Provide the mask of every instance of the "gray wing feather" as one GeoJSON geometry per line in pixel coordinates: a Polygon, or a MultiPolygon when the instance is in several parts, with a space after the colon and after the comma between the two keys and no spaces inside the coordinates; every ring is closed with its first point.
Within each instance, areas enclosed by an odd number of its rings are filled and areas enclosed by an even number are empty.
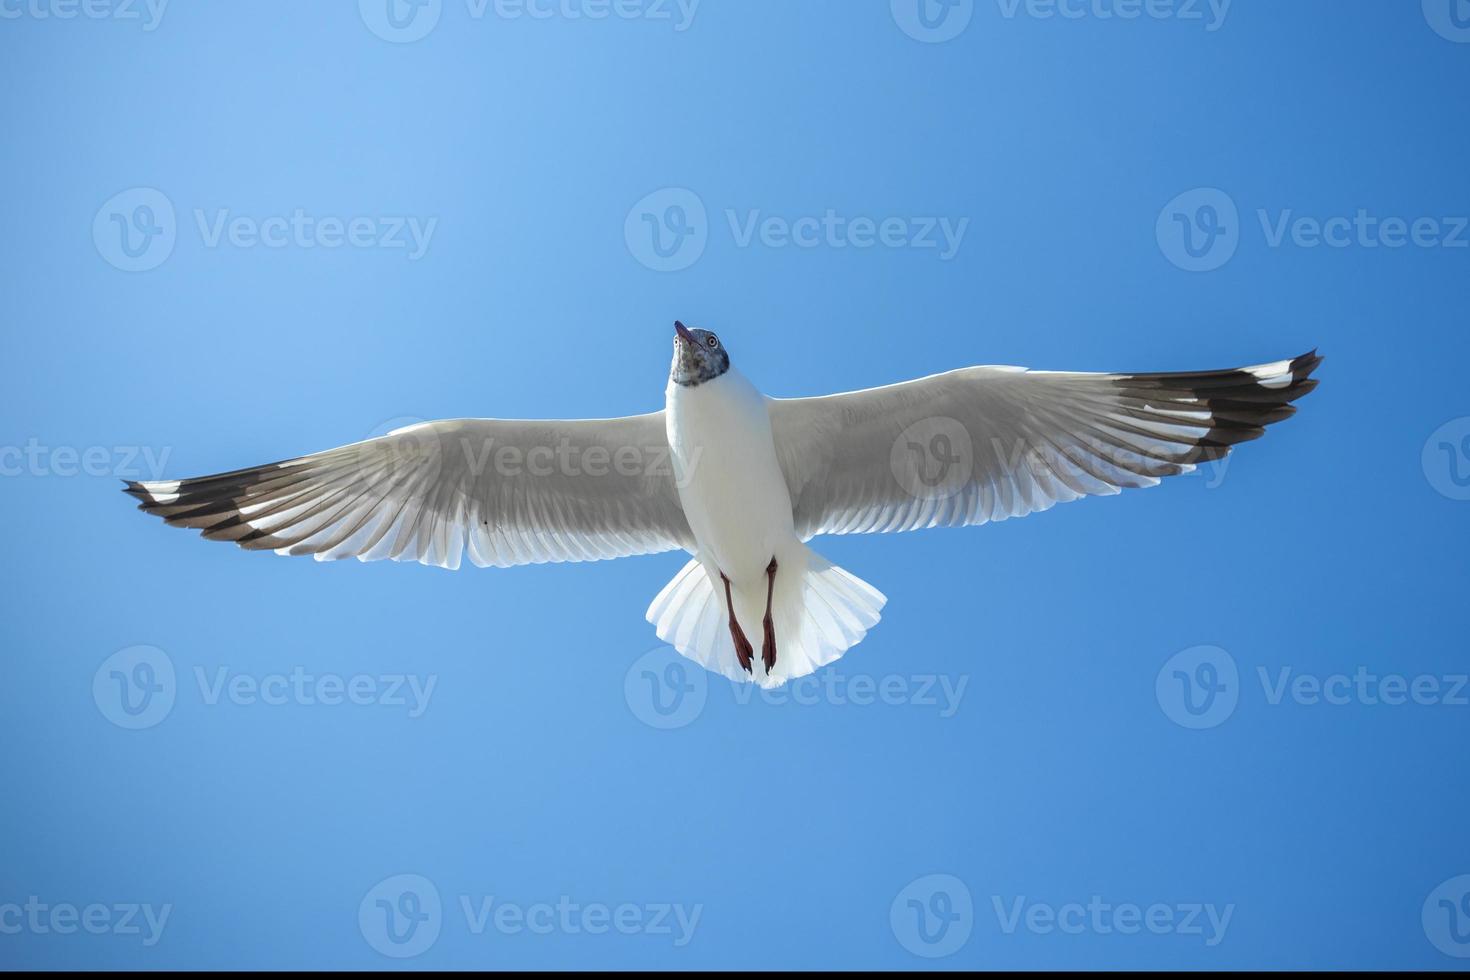
{"type": "Polygon", "coordinates": [[[173,525],[198,529],[208,539],[233,541],[242,547],[327,560],[354,557],[364,560],[388,559],[457,568],[465,554],[479,567],[594,560],[691,548],[692,538],[677,495],[662,412],[621,419],[556,421],[456,420],[420,424],[378,438],[304,457],[196,479],[128,483],[125,491],[142,501],[139,508],[173,525]]]}
{"type": "Polygon", "coordinates": [[[981,524],[1046,510],[1057,503],[1157,484],[1163,477],[1188,472],[1199,462],[1224,457],[1234,444],[1259,437],[1266,427],[1295,413],[1291,403],[1317,386],[1310,376],[1322,359],[1313,352],[1288,361],[1224,371],[1142,374],[1035,372],[1013,367],[974,367],[890,386],[815,398],[768,400],[777,452],[790,491],[798,535],[907,531],[921,528],[981,524]]]}

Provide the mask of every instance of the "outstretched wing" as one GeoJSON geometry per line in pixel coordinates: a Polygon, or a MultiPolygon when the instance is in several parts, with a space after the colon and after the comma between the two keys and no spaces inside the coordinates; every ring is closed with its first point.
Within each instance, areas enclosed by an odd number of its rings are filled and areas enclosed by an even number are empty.
{"type": "Polygon", "coordinates": [[[630,418],[570,421],[453,420],[420,424],[378,438],[309,456],[232,472],[181,481],[129,482],[125,490],[142,501],[140,508],[173,525],[200,529],[205,538],[237,542],[242,547],[327,560],[354,557],[366,561],[386,558],[457,568],[464,553],[478,566],[594,560],[688,548],[692,540],[673,478],[662,412],[630,418]]]}
{"type": "Polygon", "coordinates": [[[1163,477],[1191,471],[1197,462],[1224,457],[1234,444],[1259,437],[1266,426],[1295,414],[1291,403],[1316,388],[1310,376],[1322,359],[1313,352],[1291,360],[1231,370],[1190,373],[1121,374],[1041,372],[1012,367],[974,367],[885,387],[813,398],[769,400],[776,449],[791,495],[798,535],[885,532],[978,524],[1034,513],[1089,494],[1115,494],[1122,488],[1152,486],[1163,477]]]}

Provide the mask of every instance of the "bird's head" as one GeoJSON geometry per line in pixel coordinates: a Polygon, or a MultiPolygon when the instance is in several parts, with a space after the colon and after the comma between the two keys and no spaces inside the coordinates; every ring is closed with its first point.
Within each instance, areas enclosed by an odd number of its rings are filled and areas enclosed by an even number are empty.
{"type": "Polygon", "coordinates": [[[679,385],[692,387],[714,379],[728,371],[730,364],[729,356],[721,341],[714,333],[702,329],[686,327],[682,322],[675,321],[674,355],[671,370],[671,379],[679,385]]]}

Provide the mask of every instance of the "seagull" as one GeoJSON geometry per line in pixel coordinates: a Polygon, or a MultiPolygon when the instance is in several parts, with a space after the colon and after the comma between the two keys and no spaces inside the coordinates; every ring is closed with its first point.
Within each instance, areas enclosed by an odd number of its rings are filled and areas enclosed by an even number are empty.
{"type": "Polygon", "coordinates": [[[732,366],[729,349],[716,333],[674,322],[673,358],[662,411],[624,418],[544,421],[467,419],[426,422],[317,454],[210,476],[172,481],[124,482],[142,511],[243,548],[332,559],[416,561],[455,570],[465,556],[479,567],[603,559],[682,550],[692,557],[652,602],[645,615],[660,639],[708,670],[773,688],[834,662],[879,622],[885,595],[807,547],[814,536],[971,526],[1044,511],[1059,503],[1153,485],[1215,459],[1296,412],[1292,403],[1316,387],[1317,352],[1257,366],[1202,372],[1120,374],[1037,371],[1008,366],[970,367],[892,385],[818,397],[768,398],[732,366]]]}

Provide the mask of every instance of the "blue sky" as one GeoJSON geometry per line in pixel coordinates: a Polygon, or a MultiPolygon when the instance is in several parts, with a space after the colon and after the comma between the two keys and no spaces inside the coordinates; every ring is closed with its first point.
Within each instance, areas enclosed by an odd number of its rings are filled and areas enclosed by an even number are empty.
{"type": "Polygon", "coordinates": [[[1456,967],[1470,951],[1470,841],[1465,832],[1465,536],[1470,499],[1470,399],[1464,382],[1470,203],[1461,94],[1470,80],[1470,4],[1072,0],[1044,2],[525,0],[228,5],[17,0],[0,4],[4,200],[0,489],[8,543],[0,772],[0,965],[20,967],[1456,967]],[[826,394],[984,362],[1087,371],[1234,367],[1322,349],[1322,385],[1297,415],[1217,467],[1153,488],[983,528],[817,541],[818,550],[888,594],[883,622],[837,666],[779,699],[750,694],[670,661],[641,614],[684,557],[482,571],[290,560],[207,543],[134,513],[116,479],[205,474],[325,449],[422,418],[608,416],[660,408],[673,318],[718,330],[744,373],[772,395],[826,394]]]}

